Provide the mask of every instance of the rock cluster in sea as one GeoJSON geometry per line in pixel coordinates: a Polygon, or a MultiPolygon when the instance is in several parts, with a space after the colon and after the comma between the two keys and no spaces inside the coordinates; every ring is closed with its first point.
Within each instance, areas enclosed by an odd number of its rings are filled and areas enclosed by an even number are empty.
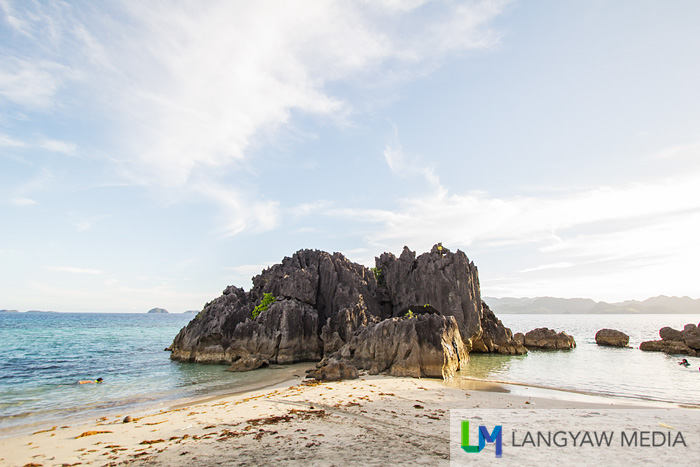
{"type": "Polygon", "coordinates": [[[303,361],[319,361],[329,356],[375,373],[384,372],[397,375],[450,377],[465,362],[469,351],[521,354],[527,352],[481,300],[477,268],[462,251],[452,252],[438,244],[428,253],[417,256],[405,246],[399,258],[388,252],[376,258],[374,270],[350,261],[341,254],[312,250],[300,250],[254,277],[251,291],[229,285],[222,296],[206,304],[204,308],[176,337],[170,348],[172,360],[180,361],[232,364],[232,370],[252,369],[270,363],[291,363],[303,361]]]}
{"type": "Polygon", "coordinates": [[[646,351],[659,351],[671,354],[675,354],[693,356],[700,356],[700,328],[694,324],[686,324],[683,330],[679,331],[669,327],[664,327],[660,329],[659,334],[662,340],[641,342],[640,349],[646,351]]]}

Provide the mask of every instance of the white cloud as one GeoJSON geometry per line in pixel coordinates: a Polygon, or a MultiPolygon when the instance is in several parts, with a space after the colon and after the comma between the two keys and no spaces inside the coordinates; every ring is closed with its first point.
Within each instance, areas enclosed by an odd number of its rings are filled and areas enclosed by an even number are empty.
{"type": "Polygon", "coordinates": [[[97,269],[81,268],[66,266],[45,266],[45,269],[56,272],[68,273],[72,274],[91,275],[96,275],[103,274],[103,272],[97,269]]]}
{"type": "MultiPolygon", "coordinates": [[[[489,47],[495,40],[487,25],[504,8],[501,2],[452,3],[394,2],[366,5],[344,2],[279,2],[177,1],[166,4],[125,0],[123,12],[104,14],[95,9],[75,14],[77,8],[69,4],[15,4],[2,0],[5,18],[16,30],[42,44],[40,57],[6,56],[0,60],[0,97],[25,107],[47,109],[55,105],[60,92],[79,78],[83,93],[89,93],[113,119],[123,145],[113,157],[134,184],[188,192],[219,204],[227,233],[236,233],[245,229],[264,230],[278,226],[280,214],[276,200],[260,201],[258,191],[237,189],[236,178],[255,179],[255,163],[249,151],[258,144],[270,145],[277,128],[292,126],[294,114],[314,115],[341,122],[355,111],[351,103],[330,91],[339,81],[364,88],[424,74],[448,54],[475,47],[489,47]],[[224,188],[216,179],[225,170],[229,181],[224,188]]],[[[48,142],[43,147],[71,155],[77,149],[68,143],[48,142]]],[[[427,168],[423,174],[437,184],[437,179],[427,168]]]]}
{"type": "Polygon", "coordinates": [[[29,61],[0,55],[0,102],[4,101],[22,106],[31,110],[45,110],[54,106],[56,93],[63,86],[64,82],[73,76],[74,72],[69,68],[59,63],[45,60],[29,61]]]}
{"type": "Polygon", "coordinates": [[[567,262],[561,262],[557,263],[542,265],[525,269],[519,272],[523,273],[539,271],[553,269],[562,269],[569,268],[575,266],[573,263],[567,262]]]}
{"type": "Polygon", "coordinates": [[[38,147],[54,152],[56,152],[71,156],[76,154],[77,149],[77,145],[73,143],[57,140],[48,139],[44,139],[37,143],[38,147]]]}
{"type": "Polygon", "coordinates": [[[403,152],[402,148],[397,144],[392,145],[387,145],[383,153],[384,157],[392,172],[398,175],[406,178],[419,177],[423,178],[440,193],[445,193],[445,189],[441,186],[439,178],[435,173],[434,168],[420,165],[417,161],[408,159],[403,152]]]}
{"type": "Polygon", "coordinates": [[[28,206],[38,204],[38,202],[37,201],[30,198],[24,197],[14,197],[9,200],[10,204],[17,206],[28,206]]]}
{"type": "Polygon", "coordinates": [[[26,143],[22,141],[16,139],[8,135],[0,134],[0,147],[12,147],[19,148],[26,147],[26,143]]]}
{"type": "Polygon", "coordinates": [[[693,269],[700,260],[700,251],[697,247],[697,234],[700,230],[700,173],[689,174],[645,184],[632,184],[615,188],[601,187],[562,193],[554,192],[539,196],[494,197],[484,193],[449,194],[444,192],[406,198],[397,209],[330,209],[324,214],[351,220],[367,232],[366,242],[396,252],[405,244],[419,251],[426,251],[439,240],[449,247],[478,253],[482,257],[508,250],[524,252],[530,263],[520,264],[520,273],[491,283],[488,289],[491,295],[518,293],[532,296],[536,289],[552,295],[558,288],[572,296],[586,294],[585,287],[595,281],[598,293],[615,292],[600,278],[614,274],[618,290],[632,290],[621,285],[625,271],[638,277],[644,273],[648,275],[640,284],[655,284],[658,294],[685,284],[688,290],[695,290],[693,269]]]}
{"type": "Polygon", "coordinates": [[[653,155],[653,157],[659,159],[679,159],[683,158],[696,160],[700,159],[700,143],[696,143],[689,144],[674,145],[664,149],[653,155]]]}
{"type": "Polygon", "coordinates": [[[21,149],[27,149],[38,148],[71,156],[75,155],[77,151],[77,145],[73,143],[54,139],[42,138],[30,141],[23,141],[8,135],[0,133],[0,147],[16,148],[21,149]]]}

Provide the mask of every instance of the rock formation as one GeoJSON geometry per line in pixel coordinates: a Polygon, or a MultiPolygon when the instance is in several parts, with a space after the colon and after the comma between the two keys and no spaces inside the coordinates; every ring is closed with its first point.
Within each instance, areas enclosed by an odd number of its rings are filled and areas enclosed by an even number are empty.
{"type": "Polygon", "coordinates": [[[629,336],[624,333],[623,332],[611,329],[601,329],[596,333],[595,338],[597,344],[603,346],[623,347],[627,347],[629,343],[629,336]]]}
{"type": "Polygon", "coordinates": [[[306,376],[320,381],[338,381],[346,379],[357,379],[359,374],[357,368],[345,362],[333,359],[322,362],[324,363],[318,368],[311,371],[306,376]]]}
{"type": "Polygon", "coordinates": [[[387,252],[377,258],[375,271],[347,260],[340,252],[332,254],[316,250],[301,250],[253,278],[253,288],[248,292],[234,286],[228,286],[220,297],[206,304],[203,310],[177,335],[169,348],[172,360],[210,363],[229,363],[234,371],[266,364],[317,361],[334,354],[345,356],[358,367],[397,374],[445,376],[453,373],[465,359],[469,350],[514,354],[527,352],[525,348],[513,341],[511,333],[481,301],[477,269],[460,250],[454,253],[437,245],[429,252],[419,256],[405,247],[399,258],[387,252]],[[265,310],[260,305],[266,293],[275,299],[265,310]],[[402,342],[390,336],[395,334],[409,340],[402,342]],[[261,312],[253,319],[253,309],[261,312]],[[372,367],[369,360],[379,358],[372,367]],[[403,319],[407,314],[414,319],[403,319]]]}
{"type": "Polygon", "coordinates": [[[577,346],[573,337],[564,332],[559,332],[546,328],[538,328],[525,333],[527,334],[518,333],[514,335],[514,340],[520,344],[525,346],[528,350],[534,349],[555,350],[571,350],[577,346]]]}
{"type": "Polygon", "coordinates": [[[528,351],[523,344],[514,340],[511,330],[503,325],[501,322],[490,309],[486,303],[482,302],[482,316],[480,322],[482,330],[482,335],[472,341],[472,352],[488,353],[494,353],[516,355],[524,354],[528,351]]]}
{"type": "Polygon", "coordinates": [[[694,356],[700,356],[700,329],[694,324],[686,324],[683,330],[680,331],[667,327],[660,329],[659,334],[662,340],[658,341],[647,341],[641,343],[640,349],[646,351],[659,351],[671,354],[676,354],[694,356]]]}
{"type": "Polygon", "coordinates": [[[370,374],[385,373],[396,376],[448,378],[453,376],[468,359],[468,353],[460,335],[456,320],[453,316],[445,316],[434,314],[420,314],[413,318],[390,318],[364,327],[336,353],[341,359],[351,362],[355,367],[368,370],[370,374]]]}

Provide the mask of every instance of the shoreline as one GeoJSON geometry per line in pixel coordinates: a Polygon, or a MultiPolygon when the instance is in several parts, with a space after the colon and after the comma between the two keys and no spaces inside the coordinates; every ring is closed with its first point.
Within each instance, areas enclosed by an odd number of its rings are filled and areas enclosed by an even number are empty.
{"type": "Polygon", "coordinates": [[[82,410],[83,414],[77,409],[69,414],[58,417],[38,420],[22,424],[6,426],[0,425],[0,440],[31,433],[49,428],[54,425],[67,423],[77,426],[89,423],[94,420],[105,417],[110,418],[121,414],[126,415],[130,414],[149,415],[164,409],[171,410],[179,407],[205,403],[209,401],[245,393],[263,390],[277,386],[293,380],[294,375],[304,376],[307,369],[315,367],[315,363],[309,362],[303,362],[286,365],[277,365],[253,371],[261,371],[271,373],[265,381],[246,383],[232,390],[223,391],[218,390],[211,394],[204,394],[185,397],[176,397],[124,406],[103,407],[96,409],[82,410]]]}
{"type": "MultiPolygon", "coordinates": [[[[104,408],[97,410],[88,410],[89,414],[80,415],[76,412],[71,415],[4,427],[0,425],[0,440],[29,434],[49,428],[57,424],[71,424],[75,426],[87,424],[96,419],[134,414],[142,416],[150,415],[163,410],[172,410],[190,406],[204,404],[243,394],[286,387],[295,380],[296,375],[301,377],[303,382],[307,370],[315,367],[315,362],[300,362],[287,365],[277,365],[252,371],[261,371],[270,372],[270,378],[256,383],[249,383],[230,391],[219,390],[212,394],[207,394],[154,401],[124,407],[104,408]]],[[[418,380],[431,380],[438,381],[447,387],[465,390],[502,393],[530,397],[547,398],[571,402],[580,402],[598,404],[610,403],[618,405],[668,408],[700,409],[700,404],[696,405],[672,401],[665,401],[613,394],[606,394],[566,388],[560,388],[529,383],[476,378],[462,375],[446,380],[427,378],[418,378],[418,380]]]]}
{"type": "Polygon", "coordinates": [[[655,410],[661,407],[635,404],[631,401],[599,396],[587,396],[589,400],[551,397],[575,393],[507,383],[462,379],[469,389],[450,380],[405,378],[362,373],[359,379],[320,383],[305,379],[304,367],[309,368],[314,364],[298,364],[288,372],[293,377],[253,389],[171,402],[167,407],[156,406],[143,410],[84,420],[70,425],[61,424],[31,433],[18,434],[0,439],[0,465],[21,466],[32,463],[44,466],[70,464],[111,466],[146,463],[150,465],[214,465],[224,457],[236,463],[255,463],[311,461],[320,465],[332,465],[338,450],[352,456],[352,463],[376,463],[375,457],[361,452],[346,453],[348,446],[385,446],[389,440],[402,439],[401,450],[389,449],[387,463],[447,463],[449,456],[449,423],[450,409],[592,409],[629,408],[655,410]],[[132,415],[134,422],[121,423],[125,415],[132,415]]]}
{"type": "MultiPolygon", "coordinates": [[[[609,394],[565,388],[561,388],[530,383],[498,380],[491,380],[462,376],[462,380],[474,383],[482,383],[506,387],[523,388],[526,390],[533,389],[537,392],[541,391],[554,398],[573,402],[578,401],[585,402],[591,398],[591,402],[602,401],[612,401],[617,405],[629,405],[660,408],[673,408],[700,409],[700,404],[691,404],[675,401],[667,401],[636,396],[625,396],[617,394],[609,394]],[[557,397],[563,395],[563,397],[557,397]]],[[[461,387],[468,389],[468,385],[456,383],[461,387]]],[[[525,395],[520,391],[510,390],[516,394],[525,395]]],[[[451,380],[447,380],[444,384],[450,384],[451,380]]],[[[473,388],[475,391],[480,389],[473,388]]]]}

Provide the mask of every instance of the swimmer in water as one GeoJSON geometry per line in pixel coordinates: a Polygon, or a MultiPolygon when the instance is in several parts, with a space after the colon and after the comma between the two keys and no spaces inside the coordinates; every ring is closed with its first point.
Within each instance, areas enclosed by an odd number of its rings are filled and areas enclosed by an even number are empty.
{"type": "Polygon", "coordinates": [[[77,385],[78,384],[98,384],[103,382],[103,380],[101,377],[96,380],[84,380],[78,381],[77,385]]]}
{"type": "Polygon", "coordinates": [[[680,365],[682,365],[686,367],[690,366],[690,364],[687,360],[687,359],[684,358],[681,362],[677,363],[680,365]]]}

